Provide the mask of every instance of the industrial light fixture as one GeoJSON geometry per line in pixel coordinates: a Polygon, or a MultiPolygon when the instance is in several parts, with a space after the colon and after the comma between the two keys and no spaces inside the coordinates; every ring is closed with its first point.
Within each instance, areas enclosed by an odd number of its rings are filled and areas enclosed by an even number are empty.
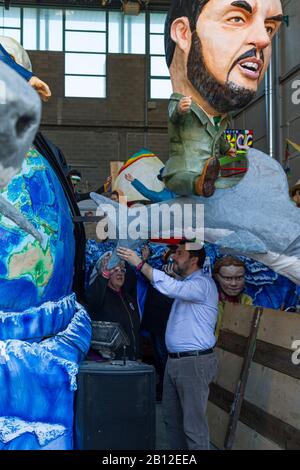
{"type": "Polygon", "coordinates": [[[141,8],[141,2],[138,0],[134,1],[130,0],[125,0],[123,1],[122,2],[122,10],[124,14],[129,15],[139,15],[141,8]]]}
{"type": "Polygon", "coordinates": [[[285,23],[287,27],[289,27],[290,21],[289,15],[285,15],[284,17],[283,15],[283,22],[285,23]]]}

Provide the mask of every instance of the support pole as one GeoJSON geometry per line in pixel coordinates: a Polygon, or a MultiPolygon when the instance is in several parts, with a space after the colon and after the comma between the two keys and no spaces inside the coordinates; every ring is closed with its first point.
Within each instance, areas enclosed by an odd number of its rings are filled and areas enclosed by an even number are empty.
{"type": "Polygon", "coordinates": [[[231,409],[229,422],[226,434],[224,446],[225,450],[231,450],[233,446],[242,405],[244,398],[251,365],[256,349],[256,341],[261,317],[263,313],[263,308],[257,307],[255,310],[252,323],[250,334],[248,341],[243,364],[239,381],[235,392],[234,399],[231,409]]]}

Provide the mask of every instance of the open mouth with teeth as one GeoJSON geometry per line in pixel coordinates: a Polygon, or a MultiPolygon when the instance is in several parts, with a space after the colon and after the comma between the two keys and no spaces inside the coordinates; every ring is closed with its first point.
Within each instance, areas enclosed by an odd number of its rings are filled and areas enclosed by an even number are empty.
{"type": "Polygon", "coordinates": [[[259,65],[255,63],[247,62],[241,65],[241,66],[246,69],[252,71],[256,72],[257,70],[258,72],[259,66],[259,65]]]}
{"type": "Polygon", "coordinates": [[[238,62],[238,65],[243,74],[244,75],[248,78],[252,79],[253,80],[258,80],[263,66],[263,62],[261,60],[255,59],[249,59],[238,62]]]}

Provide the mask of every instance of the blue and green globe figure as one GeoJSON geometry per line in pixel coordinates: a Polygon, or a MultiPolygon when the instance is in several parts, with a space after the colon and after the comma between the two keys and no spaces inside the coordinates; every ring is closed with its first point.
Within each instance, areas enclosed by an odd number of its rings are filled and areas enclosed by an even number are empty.
{"type": "Polygon", "coordinates": [[[0,193],[2,197],[9,201],[26,217],[42,236],[42,243],[0,214],[0,370],[2,387],[0,393],[0,449],[73,449],[73,403],[78,365],[87,351],[91,335],[90,320],[85,310],[77,301],[72,289],[74,269],[75,243],[72,218],[66,197],[57,177],[47,160],[32,147],[26,155],[22,169],[0,193]]]}

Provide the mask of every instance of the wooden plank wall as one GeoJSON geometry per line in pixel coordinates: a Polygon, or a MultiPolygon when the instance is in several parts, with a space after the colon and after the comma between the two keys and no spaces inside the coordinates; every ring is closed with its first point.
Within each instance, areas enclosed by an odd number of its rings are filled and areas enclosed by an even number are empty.
{"type": "MultiPolygon", "coordinates": [[[[251,366],[233,448],[238,449],[261,450],[300,449],[300,365],[292,364],[292,344],[294,340],[300,340],[300,314],[264,309],[259,326],[254,357],[251,366]]],[[[229,421],[229,415],[238,383],[250,333],[255,308],[250,306],[243,306],[235,304],[226,304],[217,348],[220,360],[218,377],[215,383],[211,385],[208,408],[208,414],[211,442],[220,449],[224,448],[225,437],[229,421]]]]}

